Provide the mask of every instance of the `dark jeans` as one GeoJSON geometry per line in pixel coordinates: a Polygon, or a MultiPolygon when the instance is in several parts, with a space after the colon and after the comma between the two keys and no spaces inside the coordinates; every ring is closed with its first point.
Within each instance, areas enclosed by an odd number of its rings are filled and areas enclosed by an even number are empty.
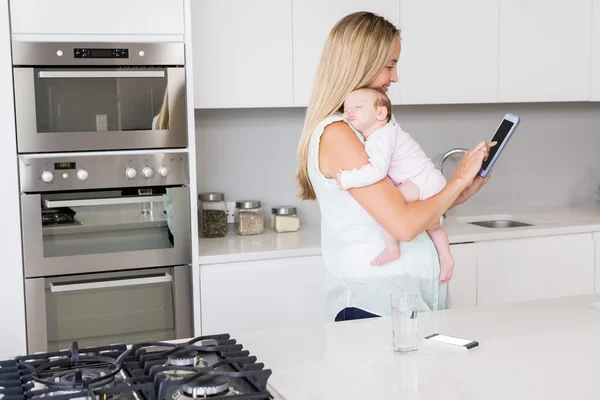
{"type": "Polygon", "coordinates": [[[358,308],[352,307],[347,307],[338,313],[335,318],[335,322],[351,320],[360,319],[379,317],[381,316],[362,310],[358,308]]]}

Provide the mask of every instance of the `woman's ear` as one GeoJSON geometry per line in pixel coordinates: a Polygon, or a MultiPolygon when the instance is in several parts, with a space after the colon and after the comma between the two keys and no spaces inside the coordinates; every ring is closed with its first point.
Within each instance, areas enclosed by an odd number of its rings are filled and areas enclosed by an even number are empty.
{"type": "Polygon", "coordinates": [[[388,112],[386,107],[384,106],[379,106],[377,112],[377,120],[382,121],[386,120],[388,116],[388,112]]]}

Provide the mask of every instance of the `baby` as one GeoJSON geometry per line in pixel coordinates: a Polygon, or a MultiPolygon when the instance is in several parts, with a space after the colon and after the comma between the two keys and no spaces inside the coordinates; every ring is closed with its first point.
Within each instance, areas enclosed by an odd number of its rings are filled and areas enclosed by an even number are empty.
{"type": "MultiPolygon", "coordinates": [[[[407,202],[422,200],[434,196],[447,184],[441,173],[433,164],[413,138],[402,130],[392,115],[391,103],[386,94],[374,89],[365,88],[353,91],[346,98],[343,106],[345,119],[365,138],[365,150],[369,157],[369,163],[359,169],[339,171],[336,180],[342,189],[346,189],[370,185],[383,179],[386,175],[390,177],[407,202]]],[[[451,278],[454,264],[447,235],[439,223],[426,230],[437,249],[440,265],[440,282],[446,282],[451,278]]],[[[370,264],[380,265],[400,257],[399,241],[386,231],[385,236],[385,248],[370,264]]]]}

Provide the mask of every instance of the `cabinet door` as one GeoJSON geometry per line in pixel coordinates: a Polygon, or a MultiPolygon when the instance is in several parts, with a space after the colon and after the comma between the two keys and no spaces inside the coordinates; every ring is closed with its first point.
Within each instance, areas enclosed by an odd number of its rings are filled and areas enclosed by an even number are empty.
{"type": "Polygon", "coordinates": [[[201,314],[203,335],[237,331],[288,327],[296,325],[324,322],[324,296],[325,266],[321,256],[300,257],[224,264],[201,265],[201,314]]]}
{"type": "Polygon", "coordinates": [[[499,0],[457,0],[449,2],[445,0],[401,0],[401,10],[402,46],[399,71],[401,104],[483,103],[498,102],[498,46],[499,0]]]}
{"type": "Polygon", "coordinates": [[[590,73],[591,22],[592,0],[500,0],[499,83],[499,102],[574,101],[589,101],[590,73]]]}
{"type": "Polygon", "coordinates": [[[488,305],[594,293],[594,243],[592,234],[574,234],[557,236],[525,238],[477,243],[477,291],[478,305],[488,305]]]}
{"type": "Polygon", "coordinates": [[[195,108],[287,107],[293,104],[292,27],[292,9],[291,0],[191,0],[195,108]]]}
{"type": "Polygon", "coordinates": [[[454,244],[450,246],[452,255],[455,261],[453,276],[449,283],[448,287],[450,299],[449,308],[474,307],[477,305],[477,248],[475,243],[466,243],[462,244],[454,244]]]}
{"type": "Polygon", "coordinates": [[[595,246],[595,276],[594,293],[600,293],[600,232],[597,232],[593,234],[595,246]]]}
{"type": "Polygon", "coordinates": [[[591,55],[592,59],[591,64],[591,90],[590,101],[600,101],[600,0],[594,0],[593,3],[592,32],[592,48],[591,55]]]}
{"type": "MultiPolygon", "coordinates": [[[[359,11],[370,11],[382,15],[395,25],[399,27],[400,9],[400,0],[293,0],[293,12],[294,90],[294,106],[307,106],[313,86],[313,82],[316,70],[327,36],[336,23],[343,17],[351,13],[359,11]]],[[[395,84],[390,87],[388,94],[393,104],[399,104],[399,85],[395,84]]]]}
{"type": "Polygon", "coordinates": [[[11,14],[11,26],[13,34],[94,34],[98,35],[109,34],[141,34],[150,35],[171,34],[184,35],[184,21],[183,0],[109,0],[97,1],[63,0],[42,1],[36,0],[17,0],[10,2],[11,14]]]}

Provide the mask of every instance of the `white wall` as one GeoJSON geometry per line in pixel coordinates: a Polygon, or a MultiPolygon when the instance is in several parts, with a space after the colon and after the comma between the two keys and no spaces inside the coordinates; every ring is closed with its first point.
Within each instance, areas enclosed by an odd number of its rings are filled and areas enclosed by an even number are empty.
{"type": "Polygon", "coordinates": [[[0,320],[3,324],[0,330],[0,359],[5,359],[9,357],[26,353],[26,339],[23,276],[21,257],[21,241],[19,195],[14,117],[13,91],[10,41],[8,0],[0,0],[0,131],[2,135],[0,143],[0,158],[2,162],[2,179],[3,193],[0,197],[0,207],[3,211],[2,233],[0,243],[1,267],[0,292],[0,320]]]}
{"type": "MultiPolygon", "coordinates": [[[[472,146],[479,140],[489,140],[504,113],[511,112],[521,116],[521,124],[497,165],[490,183],[469,202],[450,212],[470,213],[490,210],[494,212],[513,206],[533,207],[591,203],[595,202],[595,191],[600,181],[600,103],[541,103],[537,104],[517,104],[410,106],[395,107],[394,112],[404,129],[412,135],[435,162],[450,148],[472,146]]],[[[296,199],[296,184],[294,180],[296,165],[296,147],[304,117],[305,108],[218,110],[196,110],[196,119],[198,182],[198,191],[224,191],[229,201],[244,198],[259,198],[268,206],[285,203],[298,205],[307,223],[319,224],[319,212],[316,202],[302,202],[296,199]]],[[[450,177],[458,163],[448,161],[445,176],[450,177]]]]}

